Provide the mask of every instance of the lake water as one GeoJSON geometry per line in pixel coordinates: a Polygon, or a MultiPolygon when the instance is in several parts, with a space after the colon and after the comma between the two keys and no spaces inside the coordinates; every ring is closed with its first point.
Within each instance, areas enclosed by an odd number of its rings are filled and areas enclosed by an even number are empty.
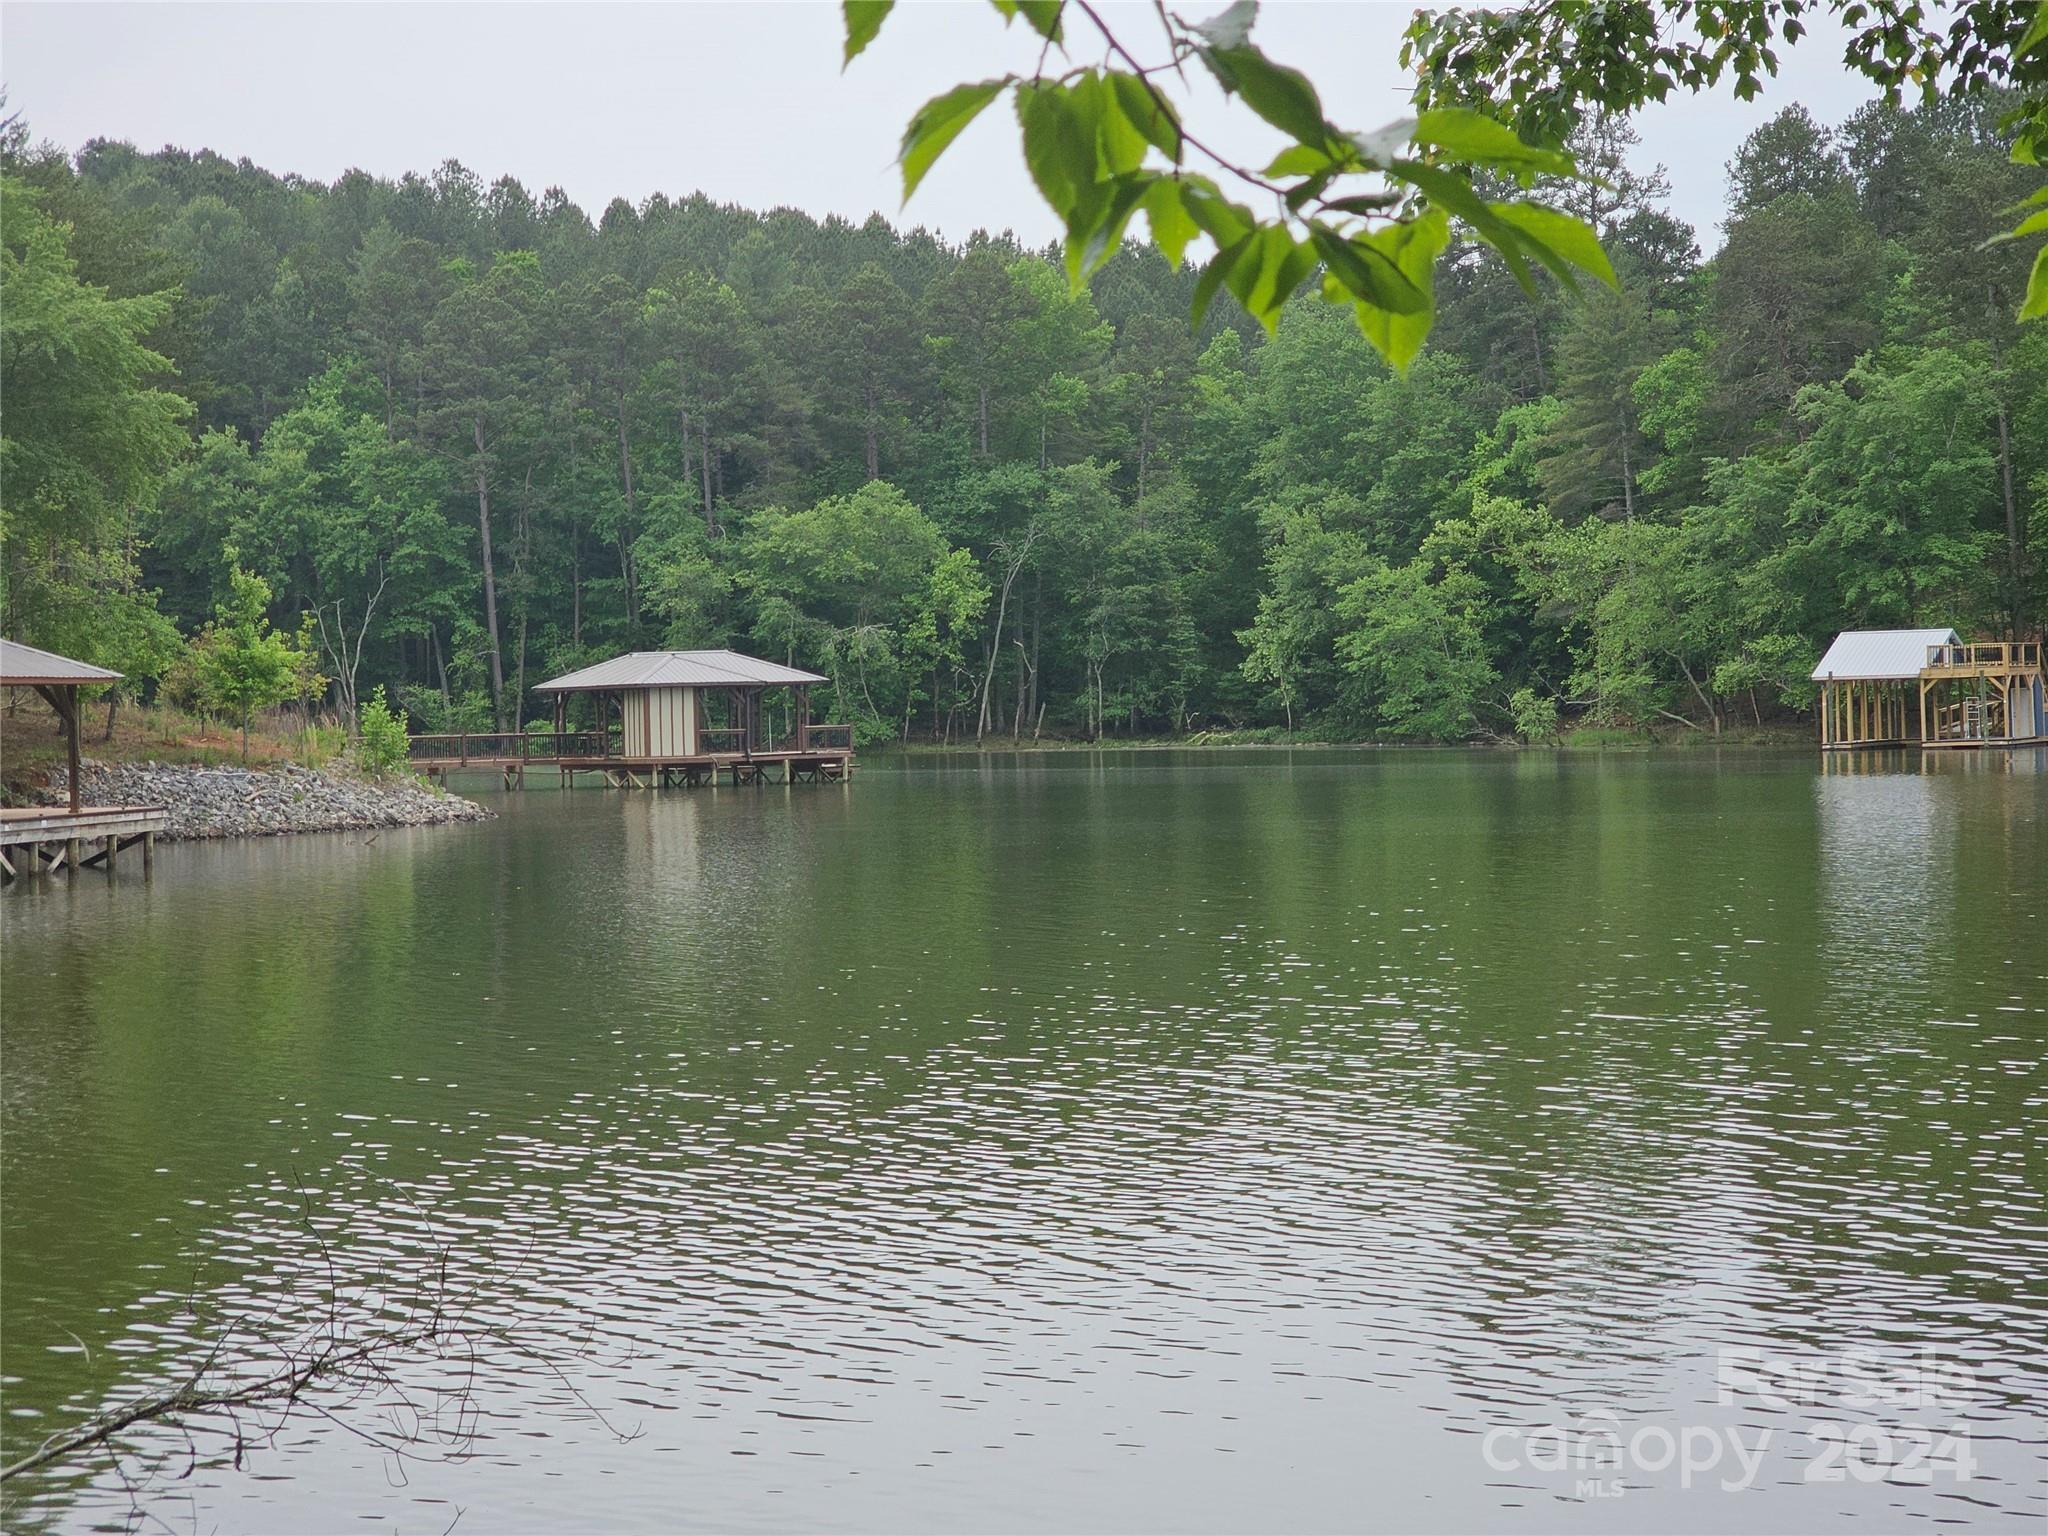
{"type": "Polygon", "coordinates": [[[255,1370],[285,1337],[357,1337],[436,1302],[475,1333],[383,1361],[388,1379],[317,1386],[295,1410],[246,1409],[239,1471],[214,1416],[6,1484],[9,1525],[197,1530],[1603,1530],[2041,1530],[2048,1456],[2048,753],[1846,758],[1702,751],[1615,755],[1309,751],[1083,754],[867,762],[852,785],[638,794],[481,794],[502,816],[489,826],[166,848],[146,885],[138,867],[8,892],[4,921],[4,1433],[10,1460],[63,1424],[195,1370],[255,1370]]]}

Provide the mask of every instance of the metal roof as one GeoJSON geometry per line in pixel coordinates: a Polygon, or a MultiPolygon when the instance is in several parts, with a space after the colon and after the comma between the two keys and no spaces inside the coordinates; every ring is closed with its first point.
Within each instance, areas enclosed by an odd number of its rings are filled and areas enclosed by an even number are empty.
{"type": "Polygon", "coordinates": [[[810,684],[828,681],[824,676],[726,650],[638,652],[627,654],[536,685],[535,692],[561,692],[678,687],[752,687],[810,684]]]}
{"type": "Polygon", "coordinates": [[[18,642],[0,639],[0,684],[62,686],[81,684],[89,685],[120,680],[122,673],[98,667],[18,642]]]}
{"type": "Polygon", "coordinates": [[[1848,631],[1838,635],[1811,674],[1811,680],[1900,680],[1917,678],[1927,663],[1928,647],[1958,643],[1959,636],[1952,628],[1848,631]]]}

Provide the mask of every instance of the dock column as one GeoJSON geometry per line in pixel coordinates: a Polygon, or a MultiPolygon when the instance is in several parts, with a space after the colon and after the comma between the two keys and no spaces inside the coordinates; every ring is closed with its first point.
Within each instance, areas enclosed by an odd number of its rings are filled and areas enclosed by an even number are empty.
{"type": "Polygon", "coordinates": [[[154,852],[156,834],[152,831],[146,831],[142,837],[142,860],[146,878],[153,870],[154,852]]]}

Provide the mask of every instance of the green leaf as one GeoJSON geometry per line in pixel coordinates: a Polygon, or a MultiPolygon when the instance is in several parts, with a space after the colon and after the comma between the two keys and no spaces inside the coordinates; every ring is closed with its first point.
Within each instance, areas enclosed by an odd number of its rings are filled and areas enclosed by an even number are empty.
{"type": "Polygon", "coordinates": [[[1397,372],[1404,374],[1426,339],[1433,322],[1433,275],[1435,262],[1449,240],[1449,217],[1441,209],[1431,209],[1418,218],[1377,231],[1366,239],[1386,255],[1425,297],[1425,309],[1416,313],[1397,313],[1360,302],[1353,310],[1362,333],[1397,372]]]}
{"type": "Polygon", "coordinates": [[[1254,230],[1256,222],[1249,210],[1224,198],[1213,183],[1202,177],[1185,177],[1181,181],[1183,206],[1199,228],[1215,242],[1219,250],[1232,246],[1254,230]]]}
{"type": "Polygon", "coordinates": [[[1178,269],[1184,259],[1186,248],[1199,231],[1199,227],[1189,214],[1183,202],[1182,185],[1176,179],[1163,177],[1155,180],[1147,190],[1144,205],[1152,238],[1172,267],[1178,269]]]}
{"type": "Polygon", "coordinates": [[[1526,143],[1507,126],[1479,112],[1463,108],[1443,107],[1420,112],[1411,133],[1416,142],[1435,146],[1463,163],[1540,171],[1561,175],[1573,175],[1576,167],[1569,156],[1526,143]]]}
{"type": "Polygon", "coordinates": [[[2023,57],[2037,47],[2048,45],[2048,0],[2039,0],[2033,20],[2015,49],[2015,57],[2023,57]]]}
{"type": "Polygon", "coordinates": [[[904,199],[906,203],[934,162],[969,123],[1015,79],[1007,75],[998,79],[959,85],[927,102],[912,118],[904,134],[899,158],[904,178],[904,199]]]}
{"type": "Polygon", "coordinates": [[[1426,313],[1430,307],[1430,297],[1414,284],[1388,253],[1368,239],[1350,240],[1320,224],[1310,224],[1310,238],[1316,252],[1350,297],[1380,309],[1401,314],[1426,313]]]}
{"type": "Polygon", "coordinates": [[[1142,165],[1148,140],[1124,113],[1115,89],[1091,70],[1085,73],[1073,88],[1073,97],[1084,118],[1095,125],[1102,173],[1112,177],[1127,175],[1142,165]]]}
{"type": "Polygon", "coordinates": [[[1028,170],[1048,203],[1070,227],[1077,209],[1093,196],[1100,163],[1094,123],[1087,121],[1070,89],[1054,83],[1020,84],[1015,103],[1023,133],[1023,144],[1028,170]]]}
{"type": "Polygon", "coordinates": [[[1008,16],[1023,15],[1028,24],[1044,39],[1056,43],[1061,41],[1062,32],[1061,17],[1065,0],[1006,0],[998,0],[999,6],[1008,16]]]}
{"type": "Polygon", "coordinates": [[[1320,145],[1331,135],[1313,84],[1300,72],[1272,62],[1259,49],[1248,45],[1234,48],[1211,47],[1202,53],[1226,91],[1236,90],[1257,115],[1302,143],[1320,145]]]}
{"type": "Polygon", "coordinates": [[[1065,254],[1070,284],[1078,290],[1118,249],[1129,221],[1157,178],[1149,174],[1119,178],[1078,208],[1076,218],[1069,225],[1065,254]]]}
{"type": "Polygon", "coordinates": [[[1161,150],[1177,164],[1183,153],[1181,127],[1169,103],[1154,94],[1138,76],[1125,73],[1111,73],[1106,77],[1121,115],[1150,143],[1161,150]]]}
{"type": "Polygon", "coordinates": [[[2019,314],[2021,321],[2041,319],[2048,316],[2048,246],[2044,246],[2037,254],[2031,271],[2027,289],[2019,314]]]}
{"type": "Polygon", "coordinates": [[[1389,167],[1392,173],[1416,187],[1435,205],[1462,219],[1485,237],[1502,228],[1491,208],[1463,177],[1454,172],[1415,161],[1397,160],[1389,167]]]}
{"type": "Polygon", "coordinates": [[[1019,84],[1018,89],[1018,121],[1024,130],[1024,163],[1043,198],[1065,222],[1096,181],[1096,136],[1078,116],[1064,86],[1053,84],[1019,84]]]}
{"type": "Polygon", "coordinates": [[[1590,273],[1608,286],[1619,289],[1618,280],[1594,230],[1579,219],[1555,209],[1533,202],[1493,203],[1493,211],[1504,222],[1522,234],[1530,252],[1569,286],[1577,285],[1573,267],[1590,273]]]}
{"type": "Polygon", "coordinates": [[[1206,264],[1197,281],[1193,294],[1191,310],[1191,325],[1198,330],[1224,278],[1235,264],[1244,258],[1256,238],[1256,234],[1247,234],[1242,239],[1222,249],[1206,264]]]}
{"type": "Polygon", "coordinates": [[[1262,227],[1250,238],[1251,248],[1223,274],[1223,282],[1244,308],[1271,334],[1276,330],[1278,318],[1288,299],[1314,268],[1316,255],[1307,243],[1296,241],[1284,226],[1275,224],[1262,227]]]}
{"type": "Polygon", "coordinates": [[[1499,253],[1520,286],[1532,296],[1538,291],[1525,252],[1530,244],[1527,235],[1498,216],[1499,205],[1485,203],[1461,175],[1442,168],[1414,161],[1396,161],[1390,171],[1423,192],[1432,205],[1465,222],[1499,253]]]}
{"type": "Polygon", "coordinates": [[[1984,242],[1985,247],[2028,237],[2035,234],[2048,233],[2048,208],[2044,208],[2029,216],[2013,229],[1999,234],[1984,242]]]}
{"type": "Polygon", "coordinates": [[[846,67],[875,39],[896,0],[842,0],[845,39],[842,69],[846,67]]]}
{"type": "Polygon", "coordinates": [[[1263,174],[1268,177],[1311,176],[1329,169],[1333,163],[1333,158],[1327,151],[1310,145],[1296,144],[1281,151],[1265,169],[1263,174]]]}

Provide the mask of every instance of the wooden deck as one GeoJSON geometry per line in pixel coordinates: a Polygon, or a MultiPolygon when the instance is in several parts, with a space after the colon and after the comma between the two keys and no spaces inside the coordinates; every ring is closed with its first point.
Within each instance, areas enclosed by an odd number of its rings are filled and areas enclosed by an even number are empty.
{"type": "Polygon", "coordinates": [[[169,818],[163,806],[85,807],[74,812],[64,807],[0,808],[0,880],[11,881],[21,875],[46,875],[98,866],[112,873],[121,853],[140,844],[144,871],[153,866],[155,837],[169,818]]]}
{"type": "Polygon", "coordinates": [[[497,772],[507,789],[523,786],[529,768],[555,769],[564,788],[573,785],[579,775],[598,775],[608,787],[631,789],[786,783],[835,783],[851,777],[853,758],[850,729],[841,725],[806,727],[802,745],[750,750],[715,751],[686,756],[654,757],[624,755],[617,738],[596,732],[538,733],[469,733],[411,737],[409,764],[418,772],[444,781],[452,772],[497,772]]]}
{"type": "Polygon", "coordinates": [[[1927,647],[1918,685],[1921,747],[1926,750],[1974,750],[2027,747],[2048,744],[2040,703],[2044,673],[2043,645],[2038,640],[1940,644],[1927,647]]]}

